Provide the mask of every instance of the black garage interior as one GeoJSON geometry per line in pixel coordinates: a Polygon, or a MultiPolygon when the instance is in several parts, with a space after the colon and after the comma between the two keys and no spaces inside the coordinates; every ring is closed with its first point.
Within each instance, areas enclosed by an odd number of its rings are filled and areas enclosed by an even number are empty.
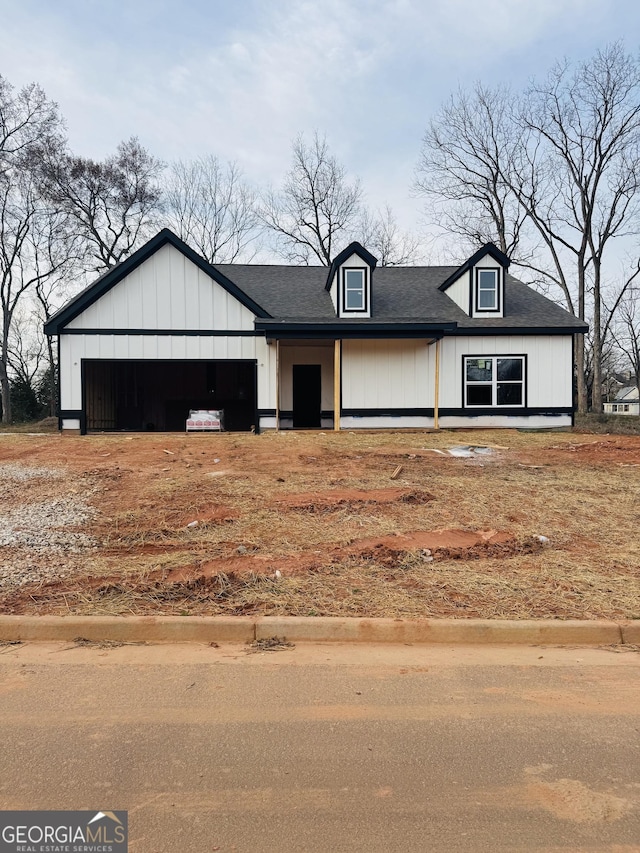
{"type": "Polygon", "coordinates": [[[98,360],[83,362],[83,392],[87,431],[185,431],[189,411],[196,409],[224,409],[224,429],[231,431],[250,431],[256,423],[256,361],[117,361],[98,360]]]}

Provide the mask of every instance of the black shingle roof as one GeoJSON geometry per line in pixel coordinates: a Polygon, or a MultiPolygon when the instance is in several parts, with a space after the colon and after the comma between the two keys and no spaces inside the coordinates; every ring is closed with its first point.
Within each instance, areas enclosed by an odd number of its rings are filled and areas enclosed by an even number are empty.
{"type": "MultiPolygon", "coordinates": [[[[164,245],[169,242],[255,314],[257,329],[296,327],[307,324],[317,328],[346,329],[349,324],[355,328],[386,326],[401,334],[403,327],[417,329],[433,324],[443,332],[478,334],[487,329],[495,333],[523,330],[533,333],[565,333],[586,331],[587,325],[526,285],[509,275],[505,276],[504,318],[471,318],[452,301],[440,288],[464,268],[448,266],[418,267],[380,267],[372,273],[372,318],[345,319],[337,318],[329,293],[325,288],[329,268],[324,266],[248,265],[211,265],[168,229],[164,229],[126,260],[116,265],[54,315],[45,326],[46,334],[59,334],[70,321],[164,245]]],[[[376,258],[369,256],[373,266],[376,258]]]]}
{"type": "MultiPolygon", "coordinates": [[[[439,266],[435,267],[381,267],[375,270],[372,279],[372,319],[348,320],[363,324],[388,323],[456,323],[460,329],[507,328],[550,328],[577,331],[588,327],[558,305],[511,276],[505,276],[505,318],[471,318],[455,304],[449,296],[438,289],[459,267],[439,266]]],[[[327,267],[295,267],[280,265],[214,265],[273,318],[274,322],[342,324],[336,315],[329,293],[324,289],[327,273],[327,267]]],[[[261,326],[271,325],[271,321],[264,321],[261,326]]]]}

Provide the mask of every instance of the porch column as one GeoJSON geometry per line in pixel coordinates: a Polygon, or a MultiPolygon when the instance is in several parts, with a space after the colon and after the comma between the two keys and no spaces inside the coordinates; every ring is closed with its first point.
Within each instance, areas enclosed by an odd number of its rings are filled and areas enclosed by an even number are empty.
{"type": "Polygon", "coordinates": [[[279,424],[280,410],[279,406],[280,390],[280,340],[276,338],[276,353],[275,357],[276,365],[275,391],[276,399],[276,404],[275,408],[276,416],[276,426],[275,426],[277,433],[279,430],[279,424]]]}
{"type": "Polygon", "coordinates": [[[440,364],[440,349],[441,339],[436,339],[435,360],[435,368],[434,391],[434,429],[439,429],[439,425],[438,421],[439,415],[439,386],[440,364]]]}
{"type": "Polygon", "coordinates": [[[341,397],[340,393],[341,383],[341,341],[336,339],[334,343],[334,431],[340,431],[340,407],[341,397]]]}

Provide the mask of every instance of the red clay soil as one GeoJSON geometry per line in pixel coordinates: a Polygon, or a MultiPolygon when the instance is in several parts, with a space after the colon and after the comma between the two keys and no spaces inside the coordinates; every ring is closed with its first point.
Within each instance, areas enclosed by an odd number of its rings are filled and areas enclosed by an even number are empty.
{"type": "Polygon", "coordinates": [[[349,549],[353,553],[369,553],[378,548],[386,548],[400,553],[421,550],[435,551],[445,549],[466,549],[485,544],[504,544],[513,541],[513,537],[506,533],[493,530],[485,531],[467,531],[459,529],[440,529],[431,531],[420,531],[359,540],[352,544],[349,549]]]}
{"type": "Polygon", "coordinates": [[[303,510],[311,512],[320,511],[326,511],[352,505],[375,504],[384,504],[398,502],[413,504],[423,504],[435,500],[435,496],[427,492],[398,488],[388,488],[386,489],[337,489],[324,492],[289,494],[278,499],[275,504],[283,508],[303,510]]]}
{"type": "MultiPolygon", "coordinates": [[[[553,550],[576,553],[576,560],[599,553],[600,539],[593,546],[580,536],[592,536],[600,523],[601,484],[613,470],[624,483],[635,481],[640,465],[640,436],[553,436],[549,442],[508,433],[498,435],[495,458],[476,460],[458,459],[431,451],[431,445],[448,446],[476,439],[471,437],[425,435],[379,442],[378,436],[330,436],[297,434],[261,437],[157,435],[66,437],[9,437],[0,443],[0,462],[65,469],[68,475],[55,482],[62,495],[82,495],[86,490],[99,513],[84,524],[81,531],[96,539],[97,555],[108,559],[94,566],[93,553],[63,556],[69,573],[36,587],[28,584],[5,594],[5,612],[16,612],[46,598],[47,591],[132,583],[157,586],[212,580],[218,575],[289,575],[350,564],[402,562],[408,553],[424,559],[427,572],[431,560],[504,558],[543,551],[535,533],[551,534],[553,550]],[[553,479],[538,485],[533,471],[527,493],[518,478],[528,468],[558,468],[558,483],[584,469],[598,468],[593,477],[594,494],[585,492],[582,502],[570,506],[589,525],[563,538],[561,522],[538,530],[526,500],[530,493],[540,515],[546,510],[542,493],[553,479]],[[262,516],[265,542],[247,535],[247,520],[264,508],[277,509],[293,532],[275,543],[262,516]],[[497,510],[476,513],[477,503],[465,499],[482,488],[497,510]],[[327,537],[306,538],[306,524],[317,531],[324,523],[327,537]],[[510,499],[512,479],[523,496],[519,504],[510,499]],[[320,515],[347,508],[354,519],[320,515]],[[359,532],[387,534],[357,539],[359,532]],[[445,506],[448,493],[455,493],[455,502],[445,506]],[[299,519],[289,513],[318,513],[299,519]],[[193,520],[199,524],[192,532],[184,530],[193,520]],[[392,479],[398,466],[404,468],[398,480],[392,479]]],[[[623,553],[612,558],[604,549],[601,563],[615,573],[636,571],[623,553]]],[[[25,504],[38,498],[36,482],[24,490],[25,504]]],[[[619,492],[631,506],[633,493],[618,483],[619,492]]],[[[609,526],[606,534],[615,540],[615,527],[609,526]]],[[[42,557],[29,553],[32,563],[42,557]]]]}
{"type": "Polygon", "coordinates": [[[565,442],[548,446],[544,450],[533,453],[525,450],[520,450],[518,455],[523,462],[534,464],[570,464],[607,466],[616,465],[640,467],[640,441],[638,436],[615,435],[602,438],[596,438],[584,441],[582,435],[575,441],[565,442]]]}
{"type": "Polygon", "coordinates": [[[484,556],[506,555],[526,551],[530,553],[540,549],[540,544],[534,540],[529,544],[519,543],[507,533],[495,531],[468,531],[456,529],[441,529],[430,531],[418,531],[410,533],[360,539],[345,547],[337,547],[327,551],[304,551],[291,555],[245,554],[208,561],[198,565],[183,566],[161,575],[166,583],[181,583],[201,577],[210,577],[221,573],[239,575],[250,573],[262,575],[274,574],[277,569],[283,575],[292,575],[342,560],[345,555],[368,558],[374,557],[383,562],[387,557],[397,560],[398,556],[414,552],[428,551],[436,558],[476,558],[484,556]]]}
{"type": "Polygon", "coordinates": [[[197,525],[218,524],[232,521],[240,515],[236,510],[222,505],[217,505],[192,513],[183,515],[181,519],[177,522],[177,527],[185,527],[197,522],[197,525]]]}

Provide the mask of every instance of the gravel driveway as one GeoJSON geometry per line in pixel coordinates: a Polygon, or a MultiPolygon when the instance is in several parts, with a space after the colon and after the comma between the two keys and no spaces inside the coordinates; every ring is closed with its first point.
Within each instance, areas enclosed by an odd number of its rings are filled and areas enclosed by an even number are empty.
{"type": "Polygon", "coordinates": [[[95,515],[96,511],[87,501],[97,491],[97,487],[83,480],[80,494],[77,481],[63,469],[25,466],[17,463],[0,464],[0,481],[2,485],[0,496],[0,586],[17,586],[32,582],[52,580],[66,574],[65,556],[89,552],[95,545],[95,541],[81,529],[95,515]]]}

